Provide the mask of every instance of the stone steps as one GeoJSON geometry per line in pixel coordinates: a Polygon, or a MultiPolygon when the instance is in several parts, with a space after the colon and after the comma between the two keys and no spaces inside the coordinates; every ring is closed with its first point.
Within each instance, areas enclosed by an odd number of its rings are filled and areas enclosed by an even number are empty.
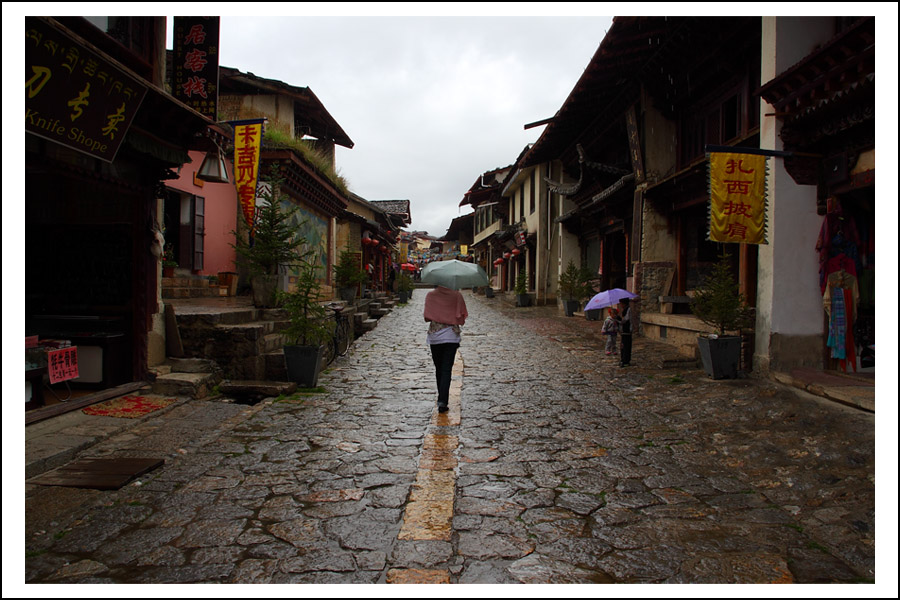
{"type": "MultiPolygon", "coordinates": [[[[209,380],[202,378],[200,373],[182,374],[183,364],[178,365],[171,358],[169,372],[156,375],[160,390],[171,390],[160,393],[176,393],[197,398],[207,393],[221,381],[287,381],[287,375],[282,348],[287,341],[283,332],[288,323],[287,313],[281,309],[266,309],[247,308],[227,310],[191,310],[176,314],[178,329],[185,355],[195,360],[207,358],[219,371],[218,380],[213,374],[209,380]]],[[[359,300],[354,304],[345,307],[344,311],[350,319],[355,336],[374,329],[380,318],[390,312],[395,305],[393,298],[384,298],[359,300]]]]}
{"type": "Polygon", "coordinates": [[[222,371],[215,362],[203,359],[188,359],[170,358],[165,365],[160,366],[155,369],[156,375],[152,388],[155,394],[181,396],[187,396],[197,399],[204,398],[210,395],[215,387],[222,381],[222,371]]]}
{"type": "Polygon", "coordinates": [[[165,299],[182,299],[227,296],[229,291],[229,287],[210,284],[209,280],[205,277],[193,275],[177,274],[173,277],[163,277],[161,280],[161,296],[165,299]]]}
{"type": "MultiPolygon", "coordinates": [[[[287,341],[282,331],[289,324],[285,310],[248,308],[223,311],[204,311],[192,310],[176,316],[181,343],[186,356],[207,359],[215,363],[226,381],[287,381],[287,376],[282,348],[287,341]]],[[[375,300],[364,299],[344,308],[356,337],[377,326],[377,319],[389,312],[395,304],[391,297],[375,300]]],[[[165,378],[162,374],[158,376],[160,386],[167,385],[165,389],[182,390],[194,396],[212,387],[199,380],[181,375],[165,378]]]]}

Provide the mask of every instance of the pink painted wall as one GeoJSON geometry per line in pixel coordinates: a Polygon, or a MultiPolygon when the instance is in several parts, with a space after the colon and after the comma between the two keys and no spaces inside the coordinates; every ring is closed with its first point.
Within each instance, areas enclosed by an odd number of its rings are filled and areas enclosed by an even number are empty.
{"type": "Polygon", "coordinates": [[[230,184],[204,182],[202,187],[194,183],[194,174],[199,169],[205,155],[203,152],[189,151],[192,162],[182,165],[179,179],[166,182],[167,187],[205,198],[205,234],[204,244],[205,248],[204,265],[201,275],[210,275],[225,271],[235,271],[235,251],[230,244],[234,243],[233,231],[237,228],[238,203],[231,162],[226,159],[230,184]]]}

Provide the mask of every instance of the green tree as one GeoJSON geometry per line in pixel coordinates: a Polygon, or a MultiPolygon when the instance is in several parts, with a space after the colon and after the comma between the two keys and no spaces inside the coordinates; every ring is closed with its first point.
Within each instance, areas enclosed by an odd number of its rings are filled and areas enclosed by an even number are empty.
{"type": "Polygon", "coordinates": [[[715,328],[720,336],[725,335],[726,331],[735,331],[752,324],[753,310],[746,306],[746,302],[732,273],[727,254],[723,253],[720,259],[695,293],[691,303],[692,312],[703,322],[715,328]]]}
{"type": "Polygon", "coordinates": [[[247,238],[235,232],[236,244],[232,245],[237,252],[239,263],[247,267],[252,275],[277,275],[280,267],[295,267],[308,257],[303,247],[307,241],[299,234],[294,222],[300,208],[290,203],[282,204],[280,190],[283,180],[278,163],[274,162],[269,173],[260,180],[269,184],[269,191],[261,194],[265,202],[258,212],[256,223],[252,235],[247,238]]]}

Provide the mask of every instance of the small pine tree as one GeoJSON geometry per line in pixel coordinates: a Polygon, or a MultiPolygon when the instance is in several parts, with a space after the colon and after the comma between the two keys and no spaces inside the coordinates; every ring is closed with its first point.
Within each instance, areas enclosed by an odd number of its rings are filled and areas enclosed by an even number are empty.
{"type": "Polygon", "coordinates": [[[732,274],[727,255],[723,253],[720,259],[714,266],[709,276],[705,278],[701,287],[697,289],[691,303],[692,312],[703,322],[715,328],[719,335],[725,335],[726,331],[738,330],[751,324],[753,312],[750,308],[746,306],[744,296],[739,292],[739,287],[732,274]]]}
{"type": "Polygon", "coordinates": [[[281,292],[277,294],[279,303],[288,314],[289,324],[283,331],[284,335],[296,345],[305,346],[319,346],[331,337],[334,321],[327,318],[327,309],[318,302],[319,285],[318,276],[319,268],[309,261],[304,259],[298,266],[299,271],[296,280],[296,288],[290,292],[281,292]]]}
{"type": "Polygon", "coordinates": [[[523,295],[527,293],[527,274],[523,268],[518,274],[515,283],[514,290],[517,295],[523,295]]]}
{"type": "Polygon", "coordinates": [[[282,205],[279,192],[283,180],[276,162],[268,175],[261,180],[270,184],[270,192],[262,194],[266,202],[259,210],[252,238],[246,239],[235,231],[236,244],[232,244],[238,254],[239,261],[247,267],[253,275],[276,275],[280,266],[293,267],[298,265],[306,258],[302,248],[306,241],[299,233],[294,221],[299,211],[298,207],[292,205],[288,207],[282,205]]]}
{"type": "Polygon", "coordinates": [[[333,266],[333,271],[337,287],[345,287],[354,286],[365,281],[367,277],[365,272],[360,265],[360,261],[356,258],[356,254],[350,250],[349,243],[345,250],[340,253],[338,263],[333,266]]]}
{"type": "Polygon", "coordinates": [[[592,277],[590,270],[586,266],[576,267],[573,260],[570,260],[565,271],[560,275],[558,287],[561,294],[564,300],[575,301],[581,301],[587,298],[590,294],[590,289],[588,283],[592,277]]]}

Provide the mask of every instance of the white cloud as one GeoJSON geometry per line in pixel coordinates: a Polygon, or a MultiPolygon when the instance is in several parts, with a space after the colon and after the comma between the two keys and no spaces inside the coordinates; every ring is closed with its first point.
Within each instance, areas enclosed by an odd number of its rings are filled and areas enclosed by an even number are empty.
{"type": "Polygon", "coordinates": [[[524,124],[552,116],[558,110],[590,60],[611,22],[610,18],[480,17],[224,17],[220,42],[221,64],[293,85],[311,88],[356,145],[352,150],[338,149],[338,167],[354,192],[368,199],[411,199],[414,229],[443,236],[452,219],[460,214],[458,203],[481,172],[512,163],[526,144],[536,140],[542,129],[524,130],[524,124]]]}

